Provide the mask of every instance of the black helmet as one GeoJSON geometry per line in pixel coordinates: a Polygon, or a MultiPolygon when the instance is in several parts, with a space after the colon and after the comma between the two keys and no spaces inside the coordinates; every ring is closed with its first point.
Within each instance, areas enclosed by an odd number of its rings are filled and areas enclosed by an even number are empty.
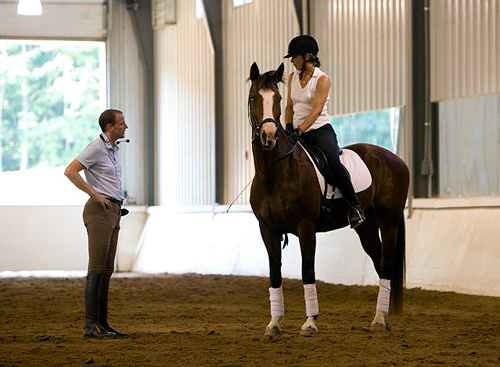
{"type": "Polygon", "coordinates": [[[289,58],[295,55],[301,55],[306,53],[310,53],[316,56],[319,51],[319,47],[315,39],[311,36],[307,35],[299,35],[292,39],[289,44],[288,49],[288,53],[283,58],[289,58]]]}

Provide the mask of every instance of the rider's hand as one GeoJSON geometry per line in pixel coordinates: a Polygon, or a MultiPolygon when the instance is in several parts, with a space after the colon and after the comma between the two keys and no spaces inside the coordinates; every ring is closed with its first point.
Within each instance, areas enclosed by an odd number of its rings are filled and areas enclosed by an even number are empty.
{"type": "Polygon", "coordinates": [[[294,141],[295,144],[299,139],[299,134],[297,130],[299,129],[294,129],[290,134],[291,137],[294,141]]]}
{"type": "Polygon", "coordinates": [[[111,203],[106,196],[99,193],[96,194],[91,197],[91,198],[98,203],[104,208],[102,209],[108,209],[111,207],[111,203]]]}

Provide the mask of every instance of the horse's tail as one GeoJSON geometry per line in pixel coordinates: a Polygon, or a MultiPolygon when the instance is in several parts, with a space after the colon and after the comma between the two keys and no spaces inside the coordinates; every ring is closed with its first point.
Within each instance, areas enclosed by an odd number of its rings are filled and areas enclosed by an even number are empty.
{"type": "Polygon", "coordinates": [[[398,225],[397,234],[397,238],[395,250],[395,255],[393,261],[393,268],[391,284],[391,308],[394,314],[401,314],[403,307],[403,288],[405,283],[406,265],[406,258],[405,224],[404,213],[402,213],[400,221],[398,225]]]}

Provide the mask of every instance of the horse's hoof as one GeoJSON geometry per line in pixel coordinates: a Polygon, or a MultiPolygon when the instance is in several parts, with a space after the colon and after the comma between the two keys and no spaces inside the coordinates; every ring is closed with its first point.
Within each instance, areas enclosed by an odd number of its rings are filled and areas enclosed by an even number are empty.
{"type": "Polygon", "coordinates": [[[275,326],[273,327],[266,327],[265,336],[269,336],[271,337],[278,336],[281,334],[281,330],[279,327],[275,326]]]}
{"type": "Polygon", "coordinates": [[[370,328],[371,331],[391,331],[391,328],[389,324],[375,323],[373,323],[370,328]]]}
{"type": "Polygon", "coordinates": [[[300,330],[300,335],[303,336],[311,336],[317,333],[318,333],[318,328],[310,327],[305,328],[300,330]]]}

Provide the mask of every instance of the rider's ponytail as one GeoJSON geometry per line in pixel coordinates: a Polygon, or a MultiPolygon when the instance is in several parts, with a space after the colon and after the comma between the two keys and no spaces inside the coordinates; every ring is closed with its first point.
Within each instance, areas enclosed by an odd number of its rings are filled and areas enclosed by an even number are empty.
{"type": "Polygon", "coordinates": [[[309,62],[313,64],[315,68],[316,67],[320,67],[321,64],[318,56],[315,54],[308,53],[309,57],[309,60],[306,61],[305,58],[306,53],[302,55],[303,61],[302,66],[299,77],[302,78],[303,74],[306,69],[306,63],[309,62]]]}

